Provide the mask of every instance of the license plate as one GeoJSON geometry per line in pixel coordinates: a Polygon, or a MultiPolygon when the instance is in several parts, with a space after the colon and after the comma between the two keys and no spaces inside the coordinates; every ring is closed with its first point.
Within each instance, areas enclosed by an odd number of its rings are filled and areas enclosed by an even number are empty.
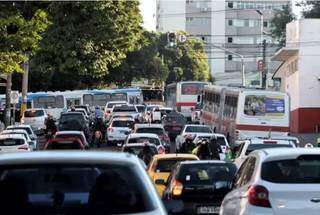
{"type": "Polygon", "coordinates": [[[200,206],[202,207],[198,207],[197,210],[197,214],[219,214],[220,207],[208,206],[200,206]]]}

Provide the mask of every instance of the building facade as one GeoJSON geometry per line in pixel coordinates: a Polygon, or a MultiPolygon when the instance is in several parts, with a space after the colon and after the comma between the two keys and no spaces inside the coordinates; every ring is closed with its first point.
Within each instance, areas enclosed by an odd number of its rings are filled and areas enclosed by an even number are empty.
{"type": "Polygon", "coordinates": [[[173,31],[171,32],[180,31],[185,31],[186,23],[186,16],[185,18],[186,10],[186,1],[184,0],[157,0],[156,5],[156,21],[156,31],[159,32],[168,32],[173,31]]]}
{"type": "Polygon", "coordinates": [[[140,9],[143,20],[143,24],[142,25],[146,30],[151,31],[156,31],[157,18],[156,13],[157,4],[157,0],[140,0],[140,2],[139,9],[140,9]]]}
{"type": "Polygon", "coordinates": [[[222,46],[243,56],[244,57],[246,84],[250,85],[252,81],[260,81],[260,76],[257,65],[258,60],[262,59],[262,49],[261,40],[267,40],[266,57],[266,63],[265,67],[269,74],[273,72],[280,64],[276,62],[270,62],[270,57],[274,54],[278,47],[269,35],[270,29],[270,21],[274,14],[275,9],[282,9],[283,6],[292,4],[290,0],[266,0],[262,1],[244,0],[221,0],[217,1],[211,0],[186,0],[186,30],[188,34],[197,36],[207,43],[207,50],[211,72],[215,78],[217,84],[241,84],[241,73],[242,63],[240,57],[235,55],[210,46],[209,44],[213,44],[218,46],[222,46]]]}
{"type": "Polygon", "coordinates": [[[281,91],[288,93],[290,96],[290,107],[291,111],[290,122],[290,128],[292,133],[320,133],[320,63],[319,59],[320,47],[320,19],[303,19],[287,24],[286,31],[286,46],[280,50],[273,56],[272,60],[281,61],[282,64],[272,77],[280,83],[279,87],[281,91]]]}

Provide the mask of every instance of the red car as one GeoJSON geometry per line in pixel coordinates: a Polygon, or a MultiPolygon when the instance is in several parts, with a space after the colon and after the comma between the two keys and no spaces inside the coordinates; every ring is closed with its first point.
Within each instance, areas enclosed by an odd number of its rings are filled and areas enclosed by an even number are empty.
{"type": "Polygon", "coordinates": [[[83,144],[83,142],[78,138],[53,138],[49,140],[48,140],[44,148],[44,150],[86,150],[87,148],[87,146],[83,144]]]}

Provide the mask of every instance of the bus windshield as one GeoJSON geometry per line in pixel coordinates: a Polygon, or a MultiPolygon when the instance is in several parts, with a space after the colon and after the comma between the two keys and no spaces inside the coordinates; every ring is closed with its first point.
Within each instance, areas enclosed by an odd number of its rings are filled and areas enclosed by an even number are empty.
{"type": "Polygon", "coordinates": [[[202,90],[205,84],[203,83],[183,83],[181,86],[181,94],[184,95],[197,95],[201,94],[201,90],[202,90]]]}

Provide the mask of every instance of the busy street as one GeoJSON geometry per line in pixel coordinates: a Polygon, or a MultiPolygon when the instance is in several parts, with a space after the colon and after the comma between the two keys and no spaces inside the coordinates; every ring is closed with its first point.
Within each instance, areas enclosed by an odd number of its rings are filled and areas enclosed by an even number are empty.
{"type": "Polygon", "coordinates": [[[119,214],[164,215],[168,214],[257,215],[320,215],[320,1],[280,0],[136,0],[72,1],[25,1],[0,1],[0,215],[100,215],[119,214]]]}

